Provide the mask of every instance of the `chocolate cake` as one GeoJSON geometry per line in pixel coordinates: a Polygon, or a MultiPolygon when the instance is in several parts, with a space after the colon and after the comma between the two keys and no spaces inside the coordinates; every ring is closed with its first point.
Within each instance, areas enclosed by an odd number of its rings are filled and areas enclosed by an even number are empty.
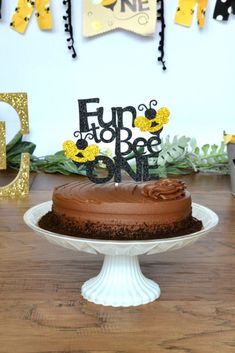
{"type": "Polygon", "coordinates": [[[183,182],[176,179],[163,179],[143,184],[129,181],[118,184],[113,183],[99,184],[94,184],[89,181],[78,181],[66,184],[55,188],[53,195],[53,201],[52,210],[42,217],[39,222],[39,226],[44,229],[58,233],[78,237],[98,239],[121,240],[136,240],[164,238],[184,235],[198,231],[202,228],[202,222],[192,217],[191,196],[183,182]]]}

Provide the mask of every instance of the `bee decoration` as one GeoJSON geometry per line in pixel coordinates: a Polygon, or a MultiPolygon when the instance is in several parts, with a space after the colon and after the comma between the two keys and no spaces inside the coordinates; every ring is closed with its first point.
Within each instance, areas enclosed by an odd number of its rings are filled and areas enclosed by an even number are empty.
{"type": "Polygon", "coordinates": [[[155,100],[151,100],[149,104],[149,108],[144,104],[139,105],[138,109],[142,112],[145,108],[145,116],[139,116],[135,118],[134,122],[134,126],[138,128],[143,132],[149,132],[153,134],[157,134],[162,130],[163,126],[164,125],[168,123],[169,119],[170,112],[167,107],[163,107],[156,111],[152,106],[156,106],[157,105],[157,101],[155,100]]]}
{"type": "Polygon", "coordinates": [[[35,1],[29,0],[27,0],[27,4],[30,8],[31,7],[35,5],[35,1]]]}
{"type": "Polygon", "coordinates": [[[82,164],[90,161],[94,161],[97,156],[99,155],[100,151],[99,147],[98,146],[94,144],[88,145],[87,138],[92,139],[93,139],[93,135],[89,132],[83,139],[82,135],[80,131],[76,131],[74,134],[75,137],[79,137],[79,138],[76,143],[70,140],[65,141],[63,144],[63,148],[65,156],[69,158],[75,162],[75,164],[82,164]]]}
{"type": "Polygon", "coordinates": [[[117,0],[92,0],[93,4],[98,5],[102,5],[104,7],[109,9],[113,11],[115,6],[117,2],[117,0]]]}
{"type": "Polygon", "coordinates": [[[50,12],[50,5],[48,4],[46,4],[44,9],[47,14],[50,12]]]}
{"type": "Polygon", "coordinates": [[[29,22],[30,18],[30,16],[26,16],[24,19],[25,22],[29,22]]]}

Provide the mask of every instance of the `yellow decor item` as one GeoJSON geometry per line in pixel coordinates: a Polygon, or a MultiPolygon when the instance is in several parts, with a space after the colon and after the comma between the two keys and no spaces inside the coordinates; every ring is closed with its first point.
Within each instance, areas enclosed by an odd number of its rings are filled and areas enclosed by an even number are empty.
{"type": "Polygon", "coordinates": [[[21,125],[21,131],[24,136],[29,133],[28,109],[28,105],[27,94],[25,93],[0,93],[0,102],[4,102],[8,104],[13,107],[16,111],[18,113],[21,125]]]}
{"type": "Polygon", "coordinates": [[[20,169],[15,179],[9,184],[3,187],[0,187],[0,198],[10,198],[12,199],[27,196],[29,191],[29,173],[30,159],[30,155],[27,153],[23,153],[21,157],[21,164],[20,169]]]}
{"type": "Polygon", "coordinates": [[[28,0],[19,0],[14,12],[10,26],[15,30],[20,33],[24,33],[28,25],[31,16],[35,8],[36,10],[35,15],[40,29],[45,30],[51,30],[53,26],[52,22],[52,18],[50,10],[50,0],[34,0],[36,1],[28,0]]]}
{"type": "Polygon", "coordinates": [[[117,0],[101,0],[102,7],[103,6],[108,6],[113,5],[114,6],[116,4],[117,0]]]}
{"type": "Polygon", "coordinates": [[[84,25],[83,30],[84,36],[89,37],[111,31],[115,29],[122,29],[136,33],[145,36],[149,36],[155,33],[156,24],[157,2],[156,0],[140,0],[136,1],[118,0],[84,0],[84,25]]]}
{"type": "Polygon", "coordinates": [[[235,135],[228,134],[224,133],[224,141],[226,144],[231,143],[235,143],[235,135]]]}
{"type": "Polygon", "coordinates": [[[168,123],[169,119],[170,111],[165,107],[159,109],[156,113],[155,117],[151,119],[145,116],[141,116],[137,117],[136,118],[134,122],[134,126],[138,128],[143,132],[149,132],[154,133],[162,129],[164,125],[168,123]]]}
{"type": "Polygon", "coordinates": [[[1,121],[0,122],[0,170],[2,169],[6,169],[6,139],[5,122],[1,121]]]}
{"type": "Polygon", "coordinates": [[[75,162],[80,163],[86,163],[86,162],[95,160],[96,156],[100,153],[100,150],[98,146],[94,144],[90,145],[83,149],[78,148],[74,142],[70,140],[68,140],[63,143],[63,147],[65,154],[65,156],[71,159],[75,162]]]}
{"type": "Polygon", "coordinates": [[[197,20],[199,28],[203,28],[205,23],[205,17],[208,0],[179,0],[179,3],[176,11],[175,18],[175,23],[185,26],[189,27],[191,26],[192,20],[194,14],[196,3],[197,5],[197,20]]]}
{"type": "MultiPolygon", "coordinates": [[[[20,169],[15,179],[9,184],[3,187],[0,187],[0,198],[16,198],[28,195],[29,189],[29,177],[30,155],[27,153],[23,153],[21,157],[21,164],[20,169]]],[[[28,111],[27,94],[25,93],[5,93],[0,95],[0,102],[4,102],[9,104],[15,109],[18,114],[21,124],[21,132],[24,136],[29,133],[28,111]]],[[[0,158],[1,156],[0,165],[0,169],[6,169],[6,143],[5,126],[5,122],[0,121],[0,158]]]]}

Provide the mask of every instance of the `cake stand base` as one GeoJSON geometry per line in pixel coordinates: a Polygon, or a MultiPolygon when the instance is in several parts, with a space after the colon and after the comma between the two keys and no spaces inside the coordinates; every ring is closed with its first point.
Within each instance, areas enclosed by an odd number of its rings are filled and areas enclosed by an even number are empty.
{"type": "Polygon", "coordinates": [[[151,255],[182,248],[207,235],[218,223],[218,216],[211,210],[201,205],[193,203],[192,208],[193,216],[201,220],[203,224],[203,230],[183,236],[171,237],[163,239],[124,241],[117,241],[90,239],[69,236],[51,232],[43,229],[38,226],[39,219],[45,214],[51,210],[52,202],[50,201],[35,206],[27,211],[24,216],[24,220],[29,227],[34,230],[36,234],[54,244],[62,246],[68,249],[94,254],[101,254],[105,255],[103,266],[100,273],[95,277],[87,281],[82,287],[82,293],[83,297],[92,302],[108,306],[122,307],[135,306],[151,302],[160,297],[160,288],[157,284],[143,275],[140,268],[138,258],[139,255],[151,255]]]}
{"type": "Polygon", "coordinates": [[[83,297],[89,301],[107,306],[121,307],[136,306],[151,302],[160,297],[160,288],[158,284],[151,280],[145,277],[141,271],[139,263],[138,256],[113,255],[115,256],[107,255],[106,254],[101,271],[97,276],[87,281],[83,284],[81,292],[83,297]]]}

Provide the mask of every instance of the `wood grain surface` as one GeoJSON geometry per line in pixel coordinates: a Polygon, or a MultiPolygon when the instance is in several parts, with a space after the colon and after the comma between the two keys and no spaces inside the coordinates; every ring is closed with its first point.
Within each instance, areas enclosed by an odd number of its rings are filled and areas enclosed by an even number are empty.
{"type": "MultiPolygon", "coordinates": [[[[74,252],[49,243],[45,240],[37,237],[23,222],[23,214],[28,208],[45,201],[50,200],[54,186],[78,179],[76,176],[65,177],[60,175],[31,174],[30,183],[30,194],[26,199],[16,201],[0,200],[0,353],[129,353],[133,352],[148,353],[235,353],[235,198],[230,194],[229,178],[224,176],[196,175],[183,178],[187,183],[193,197],[193,201],[211,208],[219,215],[220,223],[212,233],[191,246],[179,250],[161,254],[141,257],[142,270],[146,276],[158,282],[162,292],[160,299],[152,303],[143,306],[127,308],[116,308],[99,306],[88,302],[81,297],[80,292],[82,283],[99,272],[103,256],[74,252]]],[[[0,185],[4,185],[15,177],[13,172],[0,172],[0,185]]]]}

